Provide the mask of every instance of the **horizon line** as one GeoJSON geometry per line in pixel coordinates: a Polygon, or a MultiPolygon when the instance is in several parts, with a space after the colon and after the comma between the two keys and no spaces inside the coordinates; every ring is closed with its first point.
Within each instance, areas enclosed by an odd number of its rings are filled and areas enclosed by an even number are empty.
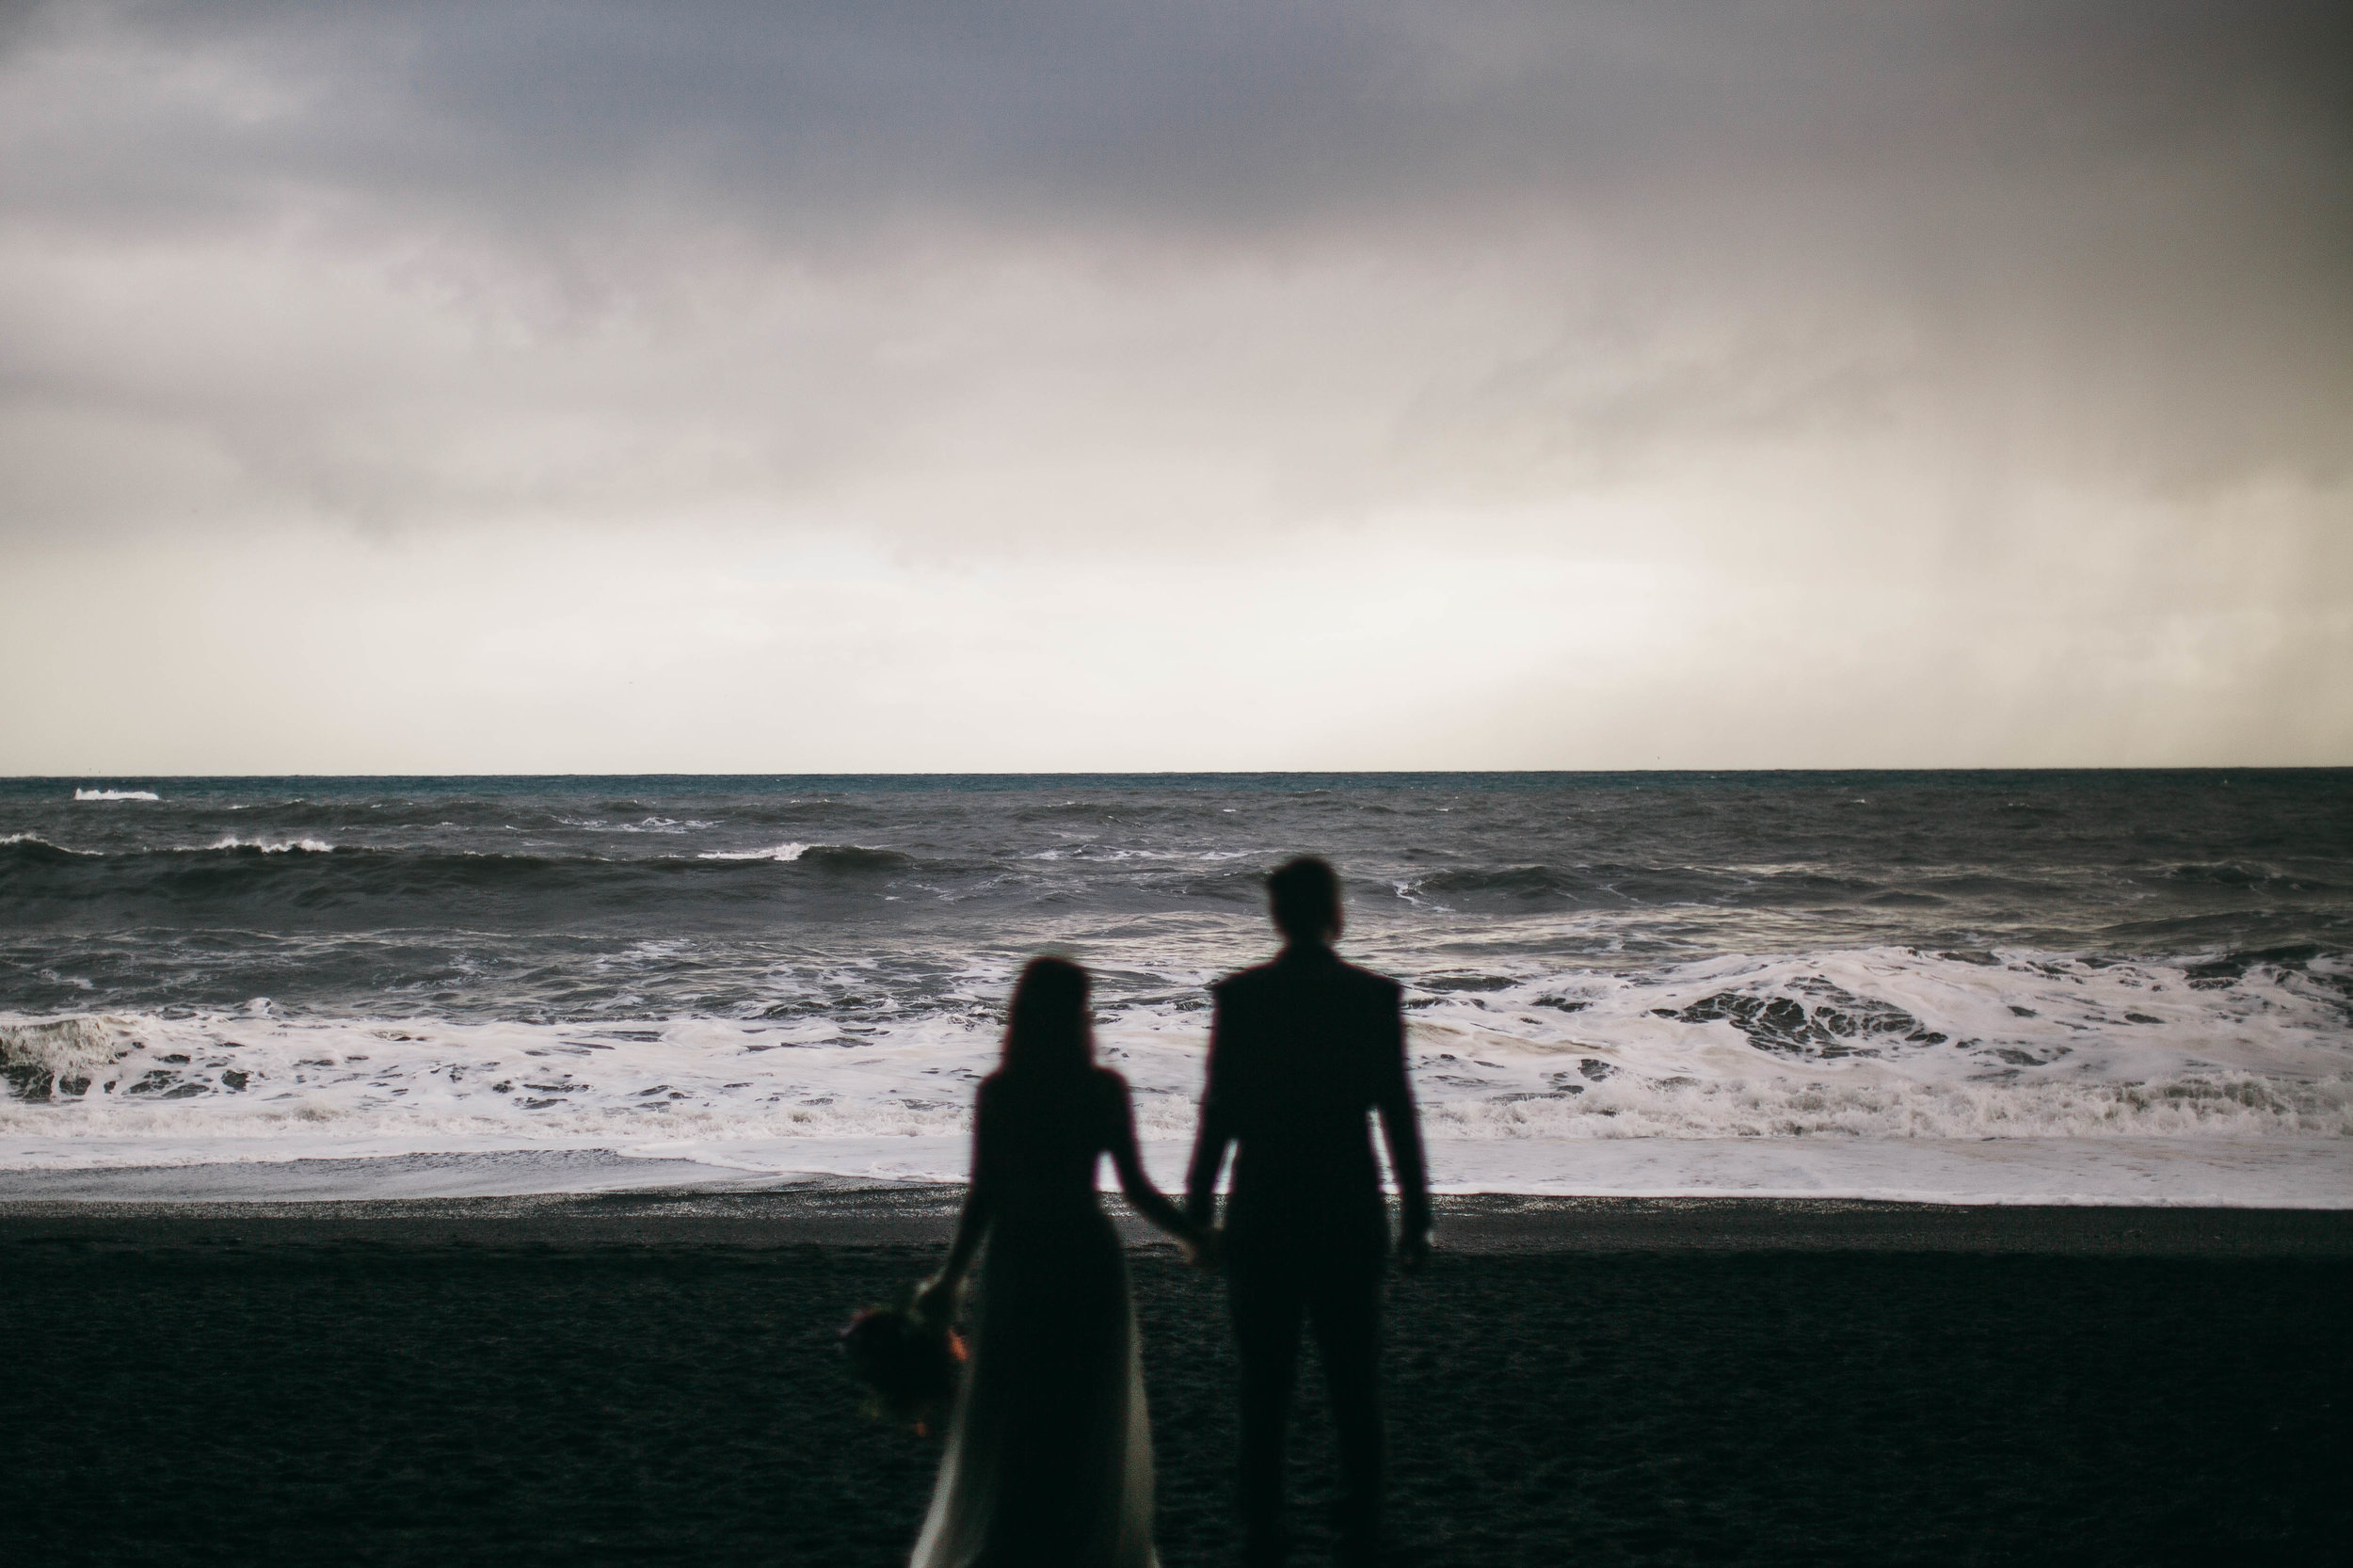
{"type": "Polygon", "coordinates": [[[659,777],[713,779],[840,778],[1261,778],[1316,776],[1360,778],[1428,776],[1527,776],[1917,774],[2084,774],[2164,773],[2185,774],[2353,772],[2353,762],[2305,763],[2025,764],[1521,768],[1057,769],[867,769],[743,771],[530,771],[206,773],[106,772],[0,774],[0,784],[202,780],[318,779],[587,779],[659,777]]]}

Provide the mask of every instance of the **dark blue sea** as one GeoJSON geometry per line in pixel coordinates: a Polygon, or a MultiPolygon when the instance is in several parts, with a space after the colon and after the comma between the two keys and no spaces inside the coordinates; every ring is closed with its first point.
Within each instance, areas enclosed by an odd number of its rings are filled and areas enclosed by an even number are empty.
{"type": "Polygon", "coordinates": [[[1027,954],[1060,951],[1095,969],[1101,1046],[1136,1081],[1148,1129],[1176,1138],[1198,1083],[1205,982],[1270,950],[1259,879],[1282,856],[1318,852],[1345,872],[1349,955],[1408,984],[1417,1076],[1434,1138],[1524,1144],[1515,1160],[1595,1138],[2345,1136],[2353,1112],[2353,771],[11,779],[0,782],[0,1135],[53,1161],[82,1143],[112,1159],[498,1145],[747,1147],[887,1137],[953,1139],[992,1048],[1008,979],[1027,954]]]}

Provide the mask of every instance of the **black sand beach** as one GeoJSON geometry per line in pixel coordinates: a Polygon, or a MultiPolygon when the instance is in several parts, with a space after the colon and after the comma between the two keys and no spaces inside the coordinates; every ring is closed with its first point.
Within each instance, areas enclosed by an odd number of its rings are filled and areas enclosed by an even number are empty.
{"type": "MultiPolygon", "coordinates": [[[[1392,1287],[1388,1377],[1399,1564],[2320,1561],[2342,1550],[2353,1514],[2345,1480],[2353,1434],[2344,1304],[2353,1285],[2353,1213],[2238,1210],[1936,1208],[1835,1202],[1452,1199],[1432,1270],[1392,1287]]],[[[12,1352],[0,1399],[0,1539],[8,1563],[889,1563],[904,1560],[927,1494],[935,1447],[861,1420],[831,1345],[844,1318],[936,1262],[953,1192],[817,1192],[314,1205],[0,1204],[0,1300],[12,1352]]],[[[1160,1551],[1170,1568],[1230,1560],[1231,1361],[1217,1285],[1149,1248],[1131,1255],[1160,1458],[1160,1551]]],[[[1330,1459],[1311,1385],[1295,1460],[1306,1563],[1318,1560],[1330,1459]]]]}

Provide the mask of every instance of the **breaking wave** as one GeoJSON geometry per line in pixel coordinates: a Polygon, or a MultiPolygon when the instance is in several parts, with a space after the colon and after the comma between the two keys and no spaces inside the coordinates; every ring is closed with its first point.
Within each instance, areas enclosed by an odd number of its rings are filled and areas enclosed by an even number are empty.
{"type": "MultiPolygon", "coordinates": [[[[1869,950],[1778,958],[1734,957],[1642,972],[1431,970],[1411,978],[1409,1050],[1430,1135],[1438,1140],[1855,1137],[1905,1138],[2353,1136],[2352,972],[2330,961],[2249,961],[2220,984],[2185,966],[2103,964],[2046,953],[1953,954],[1869,950]]],[[[946,991],[911,988],[849,1004],[745,1006],[740,1016],[535,1022],[285,1016],[264,1004],[184,1016],[73,1015],[0,1019],[0,1048],[13,1094],[0,1108],[0,1131],[184,1139],[287,1137],[328,1121],[379,1148],[461,1134],[538,1143],[664,1135],[726,1141],[955,1133],[965,1126],[972,1083],[994,1064],[1002,974],[972,972],[946,991]]],[[[1130,1076],[1147,1132],[1183,1137],[1200,1087],[1205,1016],[1177,976],[1107,978],[1097,1024],[1105,1057],[1130,1076]]]]}
{"type": "Polygon", "coordinates": [[[8,873],[10,897],[0,908],[0,926],[46,921],[62,907],[102,915],[115,909],[134,923],[250,919],[342,928],[359,918],[373,923],[420,925],[458,918],[472,925],[490,911],[508,920],[638,919],[666,904],[690,922],[740,918],[740,905],[905,876],[919,869],[914,857],[892,850],[841,845],[783,845],[755,854],[616,856],[404,850],[335,843],[317,837],[225,836],[204,845],[104,853],[72,850],[28,837],[0,846],[0,870],[8,873]]]}
{"type": "Polygon", "coordinates": [[[713,851],[698,853],[696,858],[705,860],[736,861],[768,860],[788,863],[798,861],[811,847],[804,842],[789,841],[769,848],[742,851],[713,851]]]}

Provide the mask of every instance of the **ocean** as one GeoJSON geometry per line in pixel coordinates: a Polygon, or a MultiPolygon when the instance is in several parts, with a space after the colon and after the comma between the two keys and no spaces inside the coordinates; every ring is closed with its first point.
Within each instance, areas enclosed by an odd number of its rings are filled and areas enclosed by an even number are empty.
{"type": "Polygon", "coordinates": [[[1029,954],[1061,952],[1094,970],[1100,1054],[1130,1078],[1153,1169],[1175,1178],[1201,1080],[1209,981],[1271,952],[1260,877],[1286,855],[1324,854],[1346,878],[1345,955],[1406,984],[1414,1076],[1440,1183],[1460,1190],[1817,1192],[2046,1201],[2353,1202],[2353,770],[2251,771],[0,779],[0,1190],[313,1194],[596,1188],[657,1180],[947,1180],[962,1176],[972,1083],[991,1066],[1010,980],[1029,954]]]}

